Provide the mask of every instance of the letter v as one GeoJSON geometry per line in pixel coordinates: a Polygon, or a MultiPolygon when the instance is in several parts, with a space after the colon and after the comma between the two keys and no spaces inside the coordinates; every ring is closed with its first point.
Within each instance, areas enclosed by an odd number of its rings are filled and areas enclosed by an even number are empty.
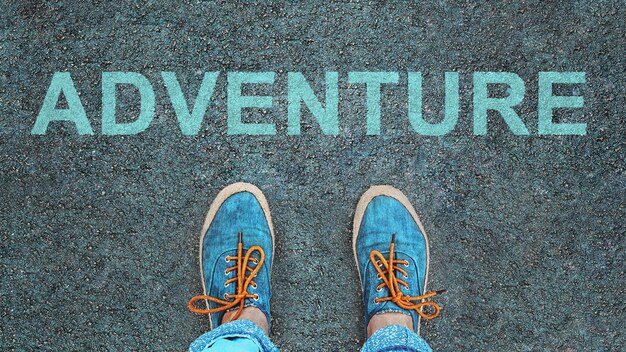
{"type": "Polygon", "coordinates": [[[174,72],[162,72],[161,74],[177,117],[181,131],[185,135],[194,135],[198,133],[200,127],[218,78],[220,72],[206,72],[203,79],[196,98],[191,115],[189,112],[189,108],[181,88],[174,72]]]}

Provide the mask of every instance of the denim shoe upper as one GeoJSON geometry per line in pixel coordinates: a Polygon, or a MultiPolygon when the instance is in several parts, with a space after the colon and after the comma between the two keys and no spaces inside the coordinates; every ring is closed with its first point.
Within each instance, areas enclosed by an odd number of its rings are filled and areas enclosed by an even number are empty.
{"type": "MultiPolygon", "coordinates": [[[[395,312],[411,315],[413,322],[413,327],[417,332],[419,317],[416,311],[401,308],[391,300],[376,303],[375,300],[390,297],[390,290],[384,284],[370,257],[371,251],[377,251],[388,259],[392,234],[395,238],[394,263],[396,259],[402,262],[395,264],[399,269],[394,271],[395,276],[399,281],[407,284],[408,288],[401,284],[397,286],[404,295],[413,297],[424,295],[424,291],[427,267],[427,246],[425,237],[421,232],[417,223],[402,203],[391,196],[380,195],[373,198],[366,207],[358,232],[355,245],[357,261],[361,278],[365,311],[365,320],[366,326],[372,316],[382,313],[395,312]]],[[[385,270],[383,265],[380,269],[385,270]]]]}
{"type": "MultiPolygon", "coordinates": [[[[225,200],[219,208],[204,237],[202,245],[202,264],[206,291],[206,295],[225,301],[234,301],[224,296],[237,294],[237,261],[239,236],[241,232],[243,247],[242,257],[252,246],[260,246],[264,253],[264,260],[252,283],[246,288],[247,292],[258,297],[244,299],[244,305],[258,307],[266,316],[269,325],[270,321],[269,303],[271,294],[270,279],[273,246],[271,232],[261,205],[253,194],[243,191],[232,195],[225,200]],[[229,279],[234,282],[227,283],[229,279]]],[[[249,261],[243,277],[247,277],[259,264],[260,255],[259,251],[253,251],[250,256],[255,259],[249,261]]],[[[219,326],[225,311],[210,314],[213,328],[219,326]]],[[[221,306],[214,302],[209,302],[209,308],[216,308],[221,306]]],[[[238,304],[230,309],[239,309],[238,304]]]]}

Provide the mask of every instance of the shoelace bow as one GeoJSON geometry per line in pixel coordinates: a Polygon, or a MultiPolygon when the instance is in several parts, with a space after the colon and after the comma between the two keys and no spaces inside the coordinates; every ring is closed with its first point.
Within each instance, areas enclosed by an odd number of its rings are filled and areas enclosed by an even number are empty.
{"type": "Polygon", "coordinates": [[[382,298],[375,298],[374,302],[378,303],[387,301],[391,301],[402,309],[409,310],[413,310],[425,319],[433,319],[439,315],[440,309],[437,303],[430,301],[424,301],[424,300],[446,292],[445,290],[428,292],[420,296],[406,296],[400,289],[400,284],[408,289],[409,285],[404,281],[396,277],[396,271],[400,273],[406,278],[408,278],[407,272],[398,266],[398,263],[408,267],[409,263],[407,260],[399,260],[394,258],[395,240],[395,233],[392,236],[389,253],[389,257],[387,260],[378,250],[373,250],[370,254],[370,259],[377,271],[378,277],[384,281],[376,288],[379,292],[385,285],[389,291],[389,296],[382,298]],[[430,306],[434,311],[429,314],[422,311],[424,306],[430,306]]]}
{"type": "Polygon", "coordinates": [[[258,294],[250,294],[247,290],[249,286],[256,288],[256,284],[253,279],[259,271],[264,261],[264,250],[259,246],[252,246],[243,255],[243,246],[242,233],[239,232],[238,248],[236,256],[226,256],[225,261],[237,260],[235,265],[225,270],[226,274],[236,270],[236,276],[225,281],[225,287],[236,281],[237,286],[235,294],[224,294],[225,300],[206,295],[199,295],[194,297],[189,301],[188,306],[192,312],[200,314],[210,314],[228,310],[238,305],[237,311],[231,320],[236,320],[242,312],[245,305],[245,300],[251,298],[257,300],[259,299],[258,294]],[[195,307],[195,303],[201,300],[211,301],[220,305],[218,307],[209,309],[203,309],[195,307]],[[251,255],[256,251],[260,255],[258,260],[251,255]],[[254,268],[249,267],[250,262],[256,264],[254,268]]]}

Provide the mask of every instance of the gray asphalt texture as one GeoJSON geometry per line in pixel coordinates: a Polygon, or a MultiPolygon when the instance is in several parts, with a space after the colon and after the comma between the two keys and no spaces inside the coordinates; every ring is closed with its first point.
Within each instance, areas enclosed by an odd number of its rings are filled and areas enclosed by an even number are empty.
{"type": "MultiPolygon", "coordinates": [[[[272,340],[285,351],[354,351],[364,342],[361,297],[351,246],[351,222],[358,197],[372,184],[391,184],[407,193],[421,217],[431,241],[430,287],[449,291],[436,301],[443,307],[441,316],[422,325],[422,334],[436,351],[620,351],[626,346],[624,257],[626,176],[624,165],[625,2],[621,1],[573,2],[524,1],[514,4],[455,2],[361,2],[301,5],[236,4],[231,2],[141,1],[80,3],[72,1],[2,1],[0,67],[0,255],[0,350],[5,351],[181,351],[208,328],[208,320],[187,311],[187,299],[201,292],[197,258],[199,231],[210,201],[224,185],[241,180],[256,183],[268,197],[278,237],[273,271],[272,340]],[[70,71],[95,131],[100,131],[100,74],[104,71],[136,71],[148,76],[157,94],[156,118],[146,132],[128,137],[78,136],[73,124],[53,123],[45,136],[29,135],[54,71],[70,71]],[[176,71],[189,100],[194,97],[204,71],[277,71],[276,84],[253,89],[258,94],[274,95],[274,109],[249,111],[246,120],[277,123],[277,136],[226,136],[225,77],[220,77],[199,136],[182,136],[159,72],[176,71]],[[518,73],[527,83],[526,99],[517,110],[533,135],[513,136],[498,114],[490,114],[488,136],[472,136],[471,72],[506,71],[518,73]],[[323,89],[323,72],[340,71],[340,136],[325,136],[305,108],[302,136],[286,136],[286,73],[303,71],[317,93],[323,89]],[[583,94],[586,108],[556,113],[558,122],[588,122],[587,136],[537,136],[537,73],[541,71],[586,71],[588,84],[561,89],[563,94],[583,94]],[[445,137],[423,137],[412,132],[406,115],[406,74],[408,70],[424,72],[424,110],[433,121],[442,116],[444,71],[461,71],[461,112],[456,129],[445,137]],[[383,88],[382,135],[365,136],[365,89],[346,83],[348,71],[400,71],[400,84],[383,88]]],[[[119,119],[133,119],[139,111],[135,90],[121,90],[119,119]]]]}

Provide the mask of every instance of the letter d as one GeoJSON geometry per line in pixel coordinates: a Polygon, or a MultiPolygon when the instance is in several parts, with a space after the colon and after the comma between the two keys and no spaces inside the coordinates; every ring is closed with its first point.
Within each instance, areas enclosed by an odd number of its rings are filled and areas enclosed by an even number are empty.
{"type": "Polygon", "coordinates": [[[129,135],[136,134],[145,130],[150,124],[154,116],[155,106],[155,94],[151,85],[147,78],[139,73],[131,72],[104,72],[102,75],[102,133],[105,135],[129,135]],[[136,120],[128,123],[117,123],[115,118],[116,104],[116,86],[119,84],[129,84],[134,86],[139,90],[141,106],[140,113],[136,120]]]}

